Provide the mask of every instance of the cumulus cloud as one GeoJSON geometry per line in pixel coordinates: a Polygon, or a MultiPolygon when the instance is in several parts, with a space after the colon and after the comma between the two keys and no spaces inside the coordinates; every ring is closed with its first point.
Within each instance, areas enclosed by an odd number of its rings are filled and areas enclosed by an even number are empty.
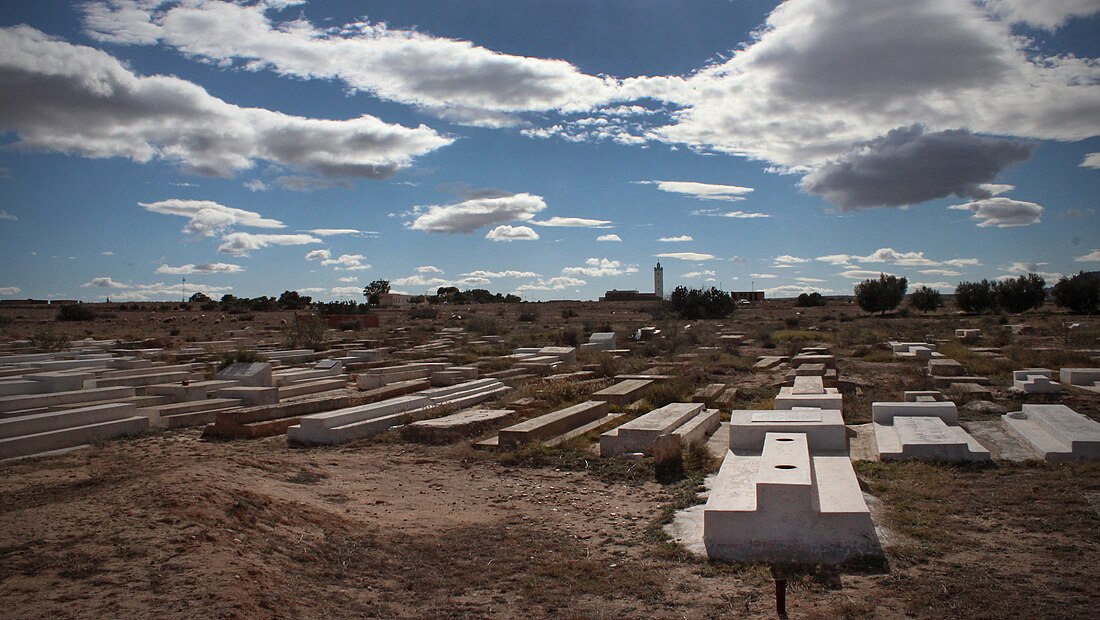
{"type": "Polygon", "coordinates": [[[453,142],[425,126],[411,128],[390,124],[368,115],[348,120],[309,119],[258,108],[243,108],[218,99],[196,84],[170,76],[138,76],[111,55],[91,47],[69,44],[26,25],[0,29],[0,128],[18,136],[14,146],[27,150],[61,152],[94,158],[125,157],[141,163],[159,159],[177,162],[189,173],[224,177],[249,168],[261,160],[326,175],[383,178],[411,164],[412,160],[453,142]]]}
{"type": "Polygon", "coordinates": [[[432,265],[417,266],[415,270],[418,273],[437,273],[441,274],[445,272],[444,271],[432,265]]]}
{"type": "Polygon", "coordinates": [[[305,255],[305,260],[326,260],[331,259],[331,251],[326,249],[319,249],[317,250],[313,250],[309,252],[305,255]]]}
{"type": "Polygon", "coordinates": [[[659,258],[669,258],[687,261],[700,261],[715,260],[717,257],[711,254],[706,253],[684,252],[677,252],[675,253],[663,253],[653,255],[659,258]]]}
{"type": "Polygon", "coordinates": [[[5,220],[16,221],[19,219],[14,215],[9,213],[5,210],[0,210],[0,220],[5,220]]]}
{"type": "MultiPolygon", "coordinates": [[[[511,195],[479,198],[472,198],[456,204],[423,206],[415,207],[410,214],[416,217],[406,226],[412,229],[440,233],[471,233],[483,227],[514,221],[529,221],[539,212],[546,208],[546,203],[542,197],[525,193],[511,195]]],[[[526,228],[536,238],[535,232],[528,227],[519,227],[526,228]]]]}
{"type": "Polygon", "coordinates": [[[430,278],[420,274],[408,276],[394,279],[391,283],[394,286],[403,286],[431,288],[437,288],[443,286],[451,286],[453,283],[449,280],[438,278],[430,278]]]}
{"type": "Polygon", "coordinates": [[[940,281],[935,282],[908,282],[909,290],[914,290],[921,287],[926,287],[943,292],[954,291],[955,285],[940,281]]]}
{"type": "Polygon", "coordinates": [[[789,255],[780,255],[773,259],[776,264],[783,265],[791,265],[802,264],[811,262],[810,259],[801,258],[789,255]]]}
{"type": "Polygon", "coordinates": [[[343,254],[338,257],[339,258],[322,260],[321,264],[325,266],[333,266],[336,270],[351,271],[366,270],[371,268],[371,265],[362,263],[364,256],[357,254],[353,255],[343,254]]]}
{"type": "Polygon", "coordinates": [[[462,274],[463,276],[471,278],[489,279],[504,278],[535,278],[540,277],[540,274],[534,272],[513,270],[497,271],[478,270],[462,274]]]}
{"type": "Polygon", "coordinates": [[[206,274],[223,273],[238,273],[244,271],[244,267],[235,264],[225,263],[208,263],[204,264],[186,264],[176,267],[163,264],[154,271],[159,274],[174,275],[206,274]]]}
{"type": "Polygon", "coordinates": [[[327,229],[326,228],[309,230],[306,232],[319,236],[334,236],[343,235],[366,236],[375,236],[378,234],[374,231],[366,231],[355,229],[338,228],[334,229],[327,229]]]}
{"type": "Polygon", "coordinates": [[[494,241],[500,241],[509,242],[519,240],[538,240],[540,237],[533,229],[527,226],[520,226],[503,225],[495,227],[487,233],[485,238],[494,241]]]}
{"type": "Polygon", "coordinates": [[[596,240],[600,242],[620,242],[623,240],[616,234],[608,234],[599,236],[596,240]]]}
{"type": "Polygon", "coordinates": [[[670,237],[663,237],[658,239],[659,242],[688,242],[694,240],[692,236],[686,235],[680,235],[682,236],[670,237]]]}
{"type": "Polygon", "coordinates": [[[18,287],[0,287],[0,295],[8,296],[21,294],[22,290],[18,287]]]}
{"type": "Polygon", "coordinates": [[[119,289],[128,288],[128,285],[114,281],[111,277],[96,277],[87,282],[83,283],[80,287],[87,288],[104,288],[119,289]]]}
{"type": "Polygon", "coordinates": [[[716,276],[716,272],[711,270],[704,270],[700,271],[694,271],[683,274],[681,277],[691,279],[703,277],[712,277],[716,276]]]}
{"type": "Polygon", "coordinates": [[[614,276],[638,272],[637,268],[633,266],[625,266],[619,261],[603,258],[588,258],[583,267],[567,267],[562,270],[562,274],[567,275],[580,275],[590,277],[614,276]]]}
{"type": "Polygon", "coordinates": [[[1083,167],[1096,169],[1100,169],[1100,152],[1095,153],[1091,153],[1087,154],[1080,165],[1080,167],[1083,167]]]}
{"type": "Polygon", "coordinates": [[[610,221],[583,218],[569,217],[552,217],[545,220],[530,220],[528,223],[539,226],[548,227],[568,227],[591,228],[605,228],[609,227],[610,221]]]}
{"type": "Polygon", "coordinates": [[[321,243],[321,239],[305,234],[256,234],[241,232],[233,232],[222,237],[222,244],[218,247],[218,252],[235,255],[245,255],[249,252],[274,245],[304,245],[314,243],[321,243]]]}
{"type": "Polygon", "coordinates": [[[544,291],[563,290],[567,288],[573,288],[586,285],[588,281],[568,276],[558,276],[546,280],[540,279],[534,283],[525,284],[520,286],[515,289],[515,293],[520,293],[532,291],[544,291]]]}
{"type": "Polygon", "coordinates": [[[836,292],[832,289],[817,287],[798,285],[784,285],[782,286],[773,287],[763,289],[768,296],[777,298],[792,297],[805,293],[807,294],[815,292],[822,294],[832,294],[836,292]]]}
{"type": "Polygon", "coordinates": [[[994,197],[958,205],[949,206],[948,209],[968,211],[972,212],[972,219],[979,221],[977,227],[996,227],[1001,228],[1026,226],[1040,223],[1044,208],[1035,203],[999,197],[994,197]]]}
{"type": "Polygon", "coordinates": [[[1100,249],[1093,249],[1090,253],[1080,256],[1074,258],[1074,262],[1095,262],[1100,261],[1100,249]]]}
{"type": "Polygon", "coordinates": [[[750,277],[758,279],[771,279],[779,277],[773,274],[765,273],[751,273],[750,277]]]}
{"type": "Polygon", "coordinates": [[[983,0],[986,7],[993,13],[1011,22],[1024,23],[1041,29],[1054,30],[1063,25],[1072,18],[1088,16],[1100,11],[1100,0],[983,0]]]}
{"type": "Polygon", "coordinates": [[[171,199],[148,203],[138,202],[140,206],[146,210],[154,213],[179,216],[187,218],[188,222],[181,231],[199,238],[212,237],[235,225],[272,229],[285,228],[284,224],[277,220],[265,218],[255,212],[228,207],[213,201],[203,200],[171,199]]]}
{"type": "Polygon", "coordinates": [[[813,171],[802,179],[801,186],[804,191],[822,196],[845,211],[876,207],[895,207],[915,204],[952,195],[970,198],[989,198],[993,193],[981,186],[992,180],[1004,168],[1029,157],[1034,146],[1015,141],[978,136],[964,130],[949,130],[927,134],[920,124],[892,130],[884,136],[856,145],[847,153],[813,171]]]}
{"type": "Polygon", "coordinates": [[[552,110],[585,110],[614,97],[615,81],[582,73],[568,62],[502,54],[467,42],[431,36],[412,30],[391,29],[385,24],[362,21],[335,28],[318,28],[301,16],[290,22],[273,22],[265,3],[249,5],[200,1],[173,3],[122,2],[92,2],[86,9],[85,27],[90,35],[102,41],[137,44],[162,43],[220,64],[235,64],[249,70],[270,69],[282,75],[305,79],[339,80],[352,90],[367,92],[377,97],[415,106],[457,122],[494,127],[514,125],[510,112],[552,110]]]}
{"type": "Polygon", "coordinates": [[[341,287],[333,287],[330,291],[331,294],[339,296],[358,296],[362,295],[363,288],[352,286],[343,286],[341,287]]]}
{"type": "Polygon", "coordinates": [[[739,219],[747,219],[768,218],[772,216],[764,213],[754,212],[748,212],[739,210],[735,211],[723,211],[716,209],[702,209],[692,211],[691,215],[697,216],[720,217],[739,219]]]}
{"type": "MultiPolygon", "coordinates": [[[[938,266],[939,262],[926,258],[923,252],[902,252],[889,248],[880,248],[865,256],[846,254],[838,254],[816,257],[814,260],[840,266],[845,266],[861,262],[876,263],[882,262],[902,266],[938,266]]],[[[948,264],[958,264],[957,260],[948,264]]],[[[971,259],[958,259],[962,260],[973,260],[971,259]]]]}
{"type": "Polygon", "coordinates": [[[744,200],[746,194],[753,192],[753,188],[730,185],[713,184],[694,182],[649,180],[651,181],[638,181],[637,184],[653,184],[661,191],[690,196],[702,200],[711,200],[734,201],[744,200]]]}
{"type": "Polygon", "coordinates": [[[982,264],[978,258],[961,258],[959,259],[952,259],[943,261],[944,265],[959,267],[974,266],[978,266],[982,264]]]}
{"type": "Polygon", "coordinates": [[[337,278],[337,281],[344,283],[350,283],[355,282],[359,279],[355,276],[345,276],[337,278]]]}

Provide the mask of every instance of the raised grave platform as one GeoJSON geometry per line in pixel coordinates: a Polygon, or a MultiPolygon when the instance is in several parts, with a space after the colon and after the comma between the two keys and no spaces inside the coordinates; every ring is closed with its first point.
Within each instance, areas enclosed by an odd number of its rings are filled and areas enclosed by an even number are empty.
{"type": "Polygon", "coordinates": [[[1005,414],[1001,419],[1007,430],[1019,437],[1034,450],[1039,457],[1051,463],[1100,459],[1100,423],[1078,413],[1063,405],[1049,404],[1024,404],[1021,411],[1005,414]]]}
{"type": "Polygon", "coordinates": [[[608,457],[631,453],[642,453],[651,454],[655,443],[661,435],[675,435],[682,445],[694,441],[703,441],[720,426],[719,411],[705,409],[705,403],[671,403],[625,423],[600,435],[599,441],[601,457],[608,457]]]}
{"type": "Polygon", "coordinates": [[[958,425],[957,409],[954,403],[946,401],[927,402],[877,402],[872,404],[872,413],[876,452],[881,460],[899,460],[918,459],[957,462],[990,461],[990,452],[958,425]]]}

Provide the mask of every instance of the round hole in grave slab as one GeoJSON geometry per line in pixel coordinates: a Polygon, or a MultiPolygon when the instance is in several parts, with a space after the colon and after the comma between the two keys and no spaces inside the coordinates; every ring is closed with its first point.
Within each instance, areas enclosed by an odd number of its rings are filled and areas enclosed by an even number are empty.
{"type": "Polygon", "coordinates": [[[793,438],[777,438],[776,441],[785,442],[789,442],[794,441],[793,438]]]}
{"type": "Polygon", "coordinates": [[[796,469],[797,467],[793,465],[777,465],[773,467],[777,468],[775,469],[787,470],[796,469]]]}

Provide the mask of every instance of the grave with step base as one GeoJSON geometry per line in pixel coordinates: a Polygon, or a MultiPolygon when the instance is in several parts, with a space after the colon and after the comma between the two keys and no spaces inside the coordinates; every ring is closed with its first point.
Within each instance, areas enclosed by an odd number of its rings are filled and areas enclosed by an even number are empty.
{"type": "Polygon", "coordinates": [[[439,418],[416,421],[401,427],[401,434],[405,439],[422,443],[437,444],[449,443],[462,438],[473,437],[511,422],[519,415],[516,411],[509,409],[470,409],[439,418]]]}
{"type": "Polygon", "coordinates": [[[564,436],[571,435],[582,429],[591,430],[597,428],[610,418],[614,420],[606,401],[586,401],[575,405],[551,412],[503,429],[499,432],[497,437],[477,444],[481,447],[490,447],[511,450],[530,443],[544,443],[564,436]]]}
{"type": "Polygon", "coordinates": [[[1069,385],[1094,392],[1100,392],[1100,368],[1061,368],[1059,375],[1060,382],[1065,385],[1069,385]]]}
{"type": "Polygon", "coordinates": [[[990,452],[961,427],[958,423],[957,409],[954,403],[947,401],[933,402],[876,402],[872,404],[872,413],[876,452],[881,460],[905,460],[914,459],[956,462],[990,461],[990,452]]]}
{"type": "Polygon", "coordinates": [[[1021,411],[1006,414],[1001,417],[1004,427],[1033,449],[1039,458],[1055,463],[1082,460],[1100,460],[1100,424],[1093,420],[1063,405],[1043,404],[1024,404],[1021,411]]]}
{"type": "Polygon", "coordinates": [[[796,376],[792,386],[780,388],[780,392],[774,399],[774,408],[781,410],[808,407],[831,410],[840,410],[842,402],[842,395],[837,388],[825,388],[824,383],[824,378],[819,376],[796,376]]]}
{"type": "Polygon", "coordinates": [[[272,366],[269,362],[240,362],[232,364],[216,373],[215,378],[221,380],[229,380],[236,381],[239,385],[247,387],[273,387],[272,366]]]}
{"type": "Polygon", "coordinates": [[[433,388],[414,394],[393,398],[375,403],[302,417],[298,425],[290,426],[287,431],[288,440],[297,443],[333,444],[345,442],[383,432],[395,426],[406,424],[414,420],[432,417],[438,411],[452,407],[469,407],[503,394],[511,389],[494,379],[481,379],[449,387],[433,388]]]}
{"type": "Polygon", "coordinates": [[[652,454],[655,444],[660,436],[671,435],[675,437],[678,445],[682,446],[694,441],[703,441],[720,426],[719,411],[714,409],[706,409],[703,403],[672,403],[652,411],[601,434],[599,440],[601,458],[631,453],[639,453],[652,454]]]}
{"type": "Polygon", "coordinates": [[[44,413],[0,419],[0,460],[26,456],[84,445],[119,436],[145,432],[149,427],[149,419],[136,414],[134,405],[127,403],[115,403],[78,408],[59,412],[44,413]]]}
{"type": "Polygon", "coordinates": [[[591,400],[598,400],[605,401],[613,405],[625,405],[633,402],[641,398],[642,393],[654,383],[650,380],[644,380],[632,379],[618,382],[594,393],[590,397],[591,400]]]}
{"type": "Polygon", "coordinates": [[[24,410],[39,409],[56,406],[69,406],[81,403],[89,403],[97,401],[120,400],[135,396],[135,387],[123,386],[121,387],[97,388],[41,394],[19,395],[0,397],[0,415],[24,410]]]}
{"type": "Polygon", "coordinates": [[[735,411],[731,420],[730,445],[704,508],[703,540],[709,558],[729,561],[822,564],[837,563],[865,556],[876,556],[882,554],[871,517],[847,452],[845,428],[839,411],[794,410],[790,411],[735,411]]]}
{"type": "Polygon", "coordinates": [[[1043,368],[1033,368],[1013,371],[1013,389],[1026,394],[1061,394],[1061,385],[1052,379],[1053,371],[1043,368]]]}

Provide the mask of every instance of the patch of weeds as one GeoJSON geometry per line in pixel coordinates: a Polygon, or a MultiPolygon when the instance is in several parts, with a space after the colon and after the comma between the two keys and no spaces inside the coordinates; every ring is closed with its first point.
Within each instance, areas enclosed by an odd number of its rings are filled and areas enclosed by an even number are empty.
{"type": "Polygon", "coordinates": [[[532,443],[501,455],[500,462],[506,466],[530,468],[544,468],[548,467],[564,471],[588,471],[601,480],[631,483],[640,483],[654,479],[653,458],[630,459],[618,458],[600,458],[588,452],[569,445],[550,447],[536,443],[532,443]]]}
{"type": "Polygon", "coordinates": [[[286,478],[286,481],[295,484],[312,485],[328,478],[328,475],[318,472],[301,469],[300,471],[286,478]]]}

